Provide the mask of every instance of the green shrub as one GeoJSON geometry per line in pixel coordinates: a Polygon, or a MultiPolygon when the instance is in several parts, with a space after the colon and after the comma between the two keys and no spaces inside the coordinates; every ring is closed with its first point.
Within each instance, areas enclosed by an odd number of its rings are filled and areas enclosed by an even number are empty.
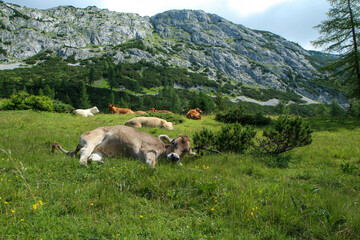
{"type": "Polygon", "coordinates": [[[204,128],[199,132],[195,133],[192,138],[194,142],[195,149],[206,149],[213,148],[219,151],[224,152],[242,152],[248,148],[253,145],[253,139],[256,133],[256,132],[253,128],[248,126],[244,127],[239,124],[230,124],[222,127],[220,132],[214,133],[210,130],[204,128]]]}
{"type": "Polygon", "coordinates": [[[275,123],[275,129],[268,129],[264,131],[262,140],[259,140],[259,146],[255,146],[260,152],[274,154],[279,154],[288,151],[292,149],[310,144],[312,141],[311,135],[312,131],[307,123],[300,118],[291,118],[286,115],[281,115],[275,123]]]}
{"type": "Polygon", "coordinates": [[[73,113],[75,109],[75,108],[68,104],[66,104],[60,101],[56,100],[54,100],[53,103],[53,110],[54,112],[63,113],[73,113]]]}
{"type": "Polygon", "coordinates": [[[28,93],[24,92],[21,92],[11,95],[9,99],[3,99],[1,104],[0,107],[1,110],[26,110],[30,109],[44,111],[53,111],[53,104],[51,99],[47,96],[39,96],[29,95],[28,93]]]}
{"type": "Polygon", "coordinates": [[[270,123],[271,119],[267,117],[263,116],[261,112],[258,112],[254,114],[247,114],[244,109],[242,105],[241,105],[234,107],[227,111],[218,113],[216,116],[216,120],[227,123],[240,123],[244,125],[248,124],[251,125],[267,125],[270,123]]]}

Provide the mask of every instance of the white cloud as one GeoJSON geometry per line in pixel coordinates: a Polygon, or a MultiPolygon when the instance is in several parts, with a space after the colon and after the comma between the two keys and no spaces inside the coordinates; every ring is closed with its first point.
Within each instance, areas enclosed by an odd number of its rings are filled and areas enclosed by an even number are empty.
{"type": "Polygon", "coordinates": [[[242,17],[246,17],[255,14],[264,12],[268,9],[278,4],[291,1],[293,0],[240,0],[229,0],[225,2],[227,2],[229,9],[233,11],[234,12],[238,12],[242,17]]]}
{"type": "Polygon", "coordinates": [[[294,0],[183,0],[179,1],[159,0],[132,0],[128,1],[110,0],[105,0],[101,2],[101,7],[120,12],[128,12],[137,13],[143,16],[151,16],[168,10],[177,9],[199,9],[203,10],[207,12],[215,13],[219,14],[219,12],[229,11],[235,13],[235,12],[243,17],[258,13],[265,11],[269,8],[281,3],[294,0]]]}
{"type": "Polygon", "coordinates": [[[132,0],[128,1],[108,0],[103,0],[101,6],[101,7],[106,8],[119,12],[126,12],[137,13],[143,16],[151,16],[168,10],[177,9],[206,9],[206,6],[210,6],[219,0],[184,0],[180,1],[158,0],[151,0],[153,1],[145,0],[132,0]]]}

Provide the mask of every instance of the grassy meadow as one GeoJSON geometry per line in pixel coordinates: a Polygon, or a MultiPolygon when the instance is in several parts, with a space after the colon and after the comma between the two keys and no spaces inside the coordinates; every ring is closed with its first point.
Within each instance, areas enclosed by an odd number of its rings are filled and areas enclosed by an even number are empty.
{"type": "MultiPolygon", "coordinates": [[[[88,118],[68,114],[28,111],[1,111],[0,119],[0,239],[7,239],[360,239],[360,120],[352,118],[307,118],[313,130],[313,143],[307,146],[295,149],[278,157],[260,155],[251,150],[242,154],[225,154],[207,153],[201,156],[182,158],[183,167],[161,160],[156,169],[150,169],[144,162],[123,158],[107,158],[103,165],[92,163],[87,168],[80,165],[77,157],[72,159],[59,151],[51,154],[51,143],[57,140],[66,150],[74,150],[81,134],[96,127],[122,124],[133,116],[101,114],[88,118]]],[[[218,131],[223,124],[214,120],[214,116],[205,116],[203,121],[185,120],[172,131],[161,129],[140,129],[156,136],[164,134],[174,137],[181,133],[191,136],[204,127],[218,131]]]]}

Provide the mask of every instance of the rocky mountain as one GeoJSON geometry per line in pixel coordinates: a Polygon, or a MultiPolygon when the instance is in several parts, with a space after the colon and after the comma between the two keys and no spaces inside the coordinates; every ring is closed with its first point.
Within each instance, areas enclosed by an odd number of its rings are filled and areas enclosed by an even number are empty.
{"type": "Polygon", "coordinates": [[[306,51],[300,46],[272,33],[254,30],[233,23],[219,16],[201,11],[185,10],[174,10],[161,13],[151,17],[142,17],[136,14],[115,12],[95,7],[89,7],[82,9],[69,6],[62,6],[45,10],[32,9],[11,4],[0,1],[0,61],[4,64],[21,61],[44,51],[49,50],[65,58],[72,56],[76,59],[85,59],[90,57],[106,55],[112,56],[115,62],[123,61],[134,62],[144,60],[175,67],[186,68],[190,71],[206,73],[210,79],[235,87],[233,97],[238,99],[241,95],[241,91],[236,91],[238,85],[247,85],[259,88],[271,88],[283,91],[293,91],[309,99],[322,102],[329,103],[334,97],[342,104],[346,103],[345,99],[323,84],[326,77],[318,69],[330,56],[318,52],[306,51]]]}

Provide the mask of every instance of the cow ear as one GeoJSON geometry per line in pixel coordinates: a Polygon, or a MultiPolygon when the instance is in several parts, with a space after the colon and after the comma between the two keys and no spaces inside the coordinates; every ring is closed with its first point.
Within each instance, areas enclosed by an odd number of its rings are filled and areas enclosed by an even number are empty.
{"type": "Polygon", "coordinates": [[[159,138],[164,144],[167,144],[171,142],[173,140],[171,139],[166,135],[160,135],[159,138]]]}

